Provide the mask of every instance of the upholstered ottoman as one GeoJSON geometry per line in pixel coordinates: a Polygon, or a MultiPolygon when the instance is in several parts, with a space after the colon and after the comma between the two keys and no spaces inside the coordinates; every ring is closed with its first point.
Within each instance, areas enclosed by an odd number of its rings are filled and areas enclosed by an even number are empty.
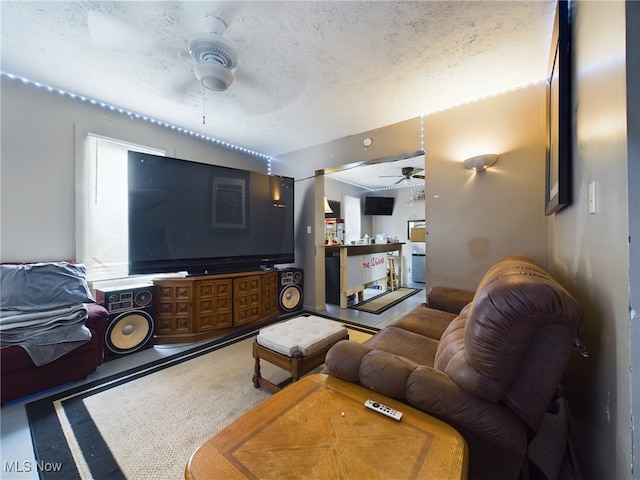
{"type": "Polygon", "coordinates": [[[315,316],[301,316],[261,329],[253,345],[253,356],[255,360],[255,369],[253,377],[254,386],[258,389],[261,385],[276,392],[288,384],[323,364],[328,350],[339,341],[349,339],[347,328],[339,322],[315,316]],[[260,366],[260,358],[288,371],[292,376],[277,385],[261,377],[260,366]]]}

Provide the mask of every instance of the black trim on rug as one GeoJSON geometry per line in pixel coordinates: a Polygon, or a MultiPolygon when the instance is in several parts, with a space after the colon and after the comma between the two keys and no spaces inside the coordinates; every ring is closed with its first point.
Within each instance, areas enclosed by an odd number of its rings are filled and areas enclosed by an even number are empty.
{"type": "Polygon", "coordinates": [[[269,325],[286,320],[294,316],[317,316],[327,318],[344,324],[349,328],[366,333],[375,334],[380,330],[375,327],[370,327],[322,314],[300,311],[293,315],[279,318],[271,322],[247,328],[185,351],[168,356],[113,375],[36,400],[25,405],[37,465],[51,466],[60,468],[37,468],[40,480],[78,480],[82,478],[72,454],[55,408],[55,402],[60,402],[76,437],[79,441],[79,446],[85,459],[90,459],[89,469],[93,478],[118,480],[126,478],[84,405],[83,399],[96,394],[204,355],[257,335],[261,329],[269,325]],[[91,442],[83,442],[83,439],[91,439],[91,442]]]}
{"type": "Polygon", "coordinates": [[[100,439],[80,445],[83,456],[91,459],[91,464],[88,465],[91,471],[93,478],[102,478],[112,480],[127,480],[100,433],[85,405],[82,398],[75,398],[61,402],[68,417],[76,438],[83,439],[87,438],[100,439]],[[92,467],[94,464],[100,467],[97,469],[92,467]]]}
{"type": "Polygon", "coordinates": [[[410,297],[424,290],[420,288],[418,288],[401,286],[400,288],[411,290],[413,291],[411,292],[387,305],[386,305],[375,311],[366,310],[362,310],[360,307],[373,301],[390,294],[394,291],[389,290],[382,293],[373,297],[353,305],[349,306],[348,308],[365,312],[365,313],[378,314],[382,313],[395,306],[410,297]]]}
{"type": "Polygon", "coordinates": [[[56,429],[56,415],[53,402],[38,402],[25,406],[37,465],[36,469],[40,478],[45,478],[44,465],[54,465],[58,467],[46,473],[46,479],[76,480],[81,478],[66,440],[59,424],[56,429]]]}
{"type": "Polygon", "coordinates": [[[325,314],[314,312],[305,312],[300,315],[311,316],[317,316],[333,320],[344,324],[350,329],[358,331],[364,333],[372,334],[373,335],[379,332],[380,328],[377,327],[364,325],[350,321],[342,319],[325,314]]]}
{"type": "Polygon", "coordinates": [[[59,465],[62,469],[48,469],[38,468],[39,477],[43,480],[81,479],[62,427],[55,410],[55,402],[60,400],[68,419],[77,438],[91,438],[92,442],[84,442],[79,445],[85,459],[91,459],[90,471],[93,478],[126,479],[124,475],[99,432],[84,405],[83,400],[93,395],[220,349],[257,335],[264,324],[211,341],[204,345],[154,361],[96,381],[70,389],[30,403],[25,406],[29,423],[37,465],[59,465]]]}

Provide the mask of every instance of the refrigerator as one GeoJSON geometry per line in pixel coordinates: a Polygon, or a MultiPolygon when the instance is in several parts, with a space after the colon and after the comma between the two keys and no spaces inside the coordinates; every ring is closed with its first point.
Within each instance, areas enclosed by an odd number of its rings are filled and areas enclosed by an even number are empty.
{"type": "Polygon", "coordinates": [[[425,272],[426,266],[425,242],[412,242],[412,281],[418,283],[426,283],[426,276],[425,272]]]}
{"type": "Polygon", "coordinates": [[[409,238],[412,246],[412,281],[416,283],[426,283],[426,228],[424,220],[420,220],[416,221],[408,221],[409,238]]]}

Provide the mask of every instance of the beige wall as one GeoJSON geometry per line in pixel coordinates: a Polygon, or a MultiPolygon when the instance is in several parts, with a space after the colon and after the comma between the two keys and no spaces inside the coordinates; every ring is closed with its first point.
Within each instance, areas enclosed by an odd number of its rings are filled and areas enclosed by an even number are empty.
{"type": "MultiPolygon", "coordinates": [[[[627,170],[629,230],[629,238],[635,240],[629,241],[629,252],[630,304],[632,375],[631,373],[632,393],[632,412],[638,412],[640,400],[640,335],[640,326],[638,321],[640,313],[640,241],[640,191],[638,184],[640,176],[640,31],[637,27],[640,23],[640,2],[625,2],[626,22],[626,48],[627,122],[627,170]]],[[[632,428],[633,459],[638,458],[638,452],[640,448],[640,428],[632,428]]],[[[634,462],[634,478],[640,478],[636,462],[634,462]]]]}
{"type": "Polygon", "coordinates": [[[266,172],[266,163],[264,159],[229,150],[181,133],[77,100],[2,77],[1,84],[1,162],[0,261],[11,262],[66,260],[75,259],[75,178],[76,132],[86,131],[135,143],[164,149],[169,156],[266,172]]]}
{"type": "MultiPolygon", "coordinates": [[[[440,284],[473,289],[488,267],[497,259],[507,254],[518,253],[527,255],[546,267],[548,259],[548,219],[544,214],[545,111],[545,86],[541,83],[428,116],[422,121],[415,119],[373,131],[355,135],[286,155],[280,159],[297,178],[310,177],[315,170],[425,149],[426,192],[425,213],[429,234],[427,245],[427,286],[440,284]],[[498,164],[486,172],[477,175],[461,166],[462,159],[481,153],[499,153],[498,164]],[[362,147],[362,141],[367,136],[374,138],[375,152],[362,147]]],[[[319,241],[312,233],[298,236],[297,262],[307,271],[317,271],[323,263],[319,241]]],[[[309,178],[296,183],[296,190],[303,196],[299,220],[309,226],[315,225],[313,195],[304,191],[315,187],[309,178]]],[[[305,298],[305,307],[312,309],[322,309],[325,303],[319,298],[305,298]]],[[[305,297],[321,290],[305,282],[305,297]]],[[[306,275],[308,282],[315,282],[317,276],[306,275]]]]}
{"type": "MultiPolygon", "coordinates": [[[[541,154],[540,125],[542,121],[541,88],[533,87],[461,107],[425,118],[425,136],[420,118],[351,136],[274,159],[272,171],[296,177],[296,265],[314,273],[322,261],[317,247],[323,240],[323,218],[316,218],[315,171],[351,162],[377,159],[427,149],[427,185],[440,185],[457,193],[451,197],[441,191],[440,202],[428,198],[426,218],[434,223],[430,227],[430,279],[463,287],[473,286],[485,265],[504,253],[509,253],[524,242],[546,246],[544,228],[527,221],[528,229],[508,229],[508,239],[502,235],[505,228],[497,219],[505,215],[519,219],[530,217],[530,204],[539,204],[542,200],[521,197],[522,191],[531,190],[533,196],[542,195],[543,187],[534,185],[543,175],[530,169],[528,157],[541,154]],[[472,179],[467,171],[450,162],[472,154],[480,139],[485,148],[503,154],[493,171],[472,179]],[[456,239],[464,229],[474,257],[470,272],[460,272],[465,266],[457,263],[460,248],[450,248],[452,237],[441,232],[453,227],[456,239]],[[362,142],[367,136],[375,139],[371,147],[365,148],[362,142]],[[507,196],[493,191],[498,188],[512,188],[507,196]],[[478,204],[492,207],[473,213],[478,204]],[[514,191],[520,196],[516,203],[510,197],[514,191]],[[524,176],[530,187],[521,186],[524,176]]],[[[157,126],[2,78],[2,260],[7,261],[33,261],[75,257],[75,194],[74,190],[75,146],[74,132],[78,129],[165,149],[172,156],[265,171],[265,160],[244,156],[157,126]]],[[[305,307],[314,310],[324,308],[320,285],[315,285],[315,275],[307,275],[305,283],[305,307]]],[[[545,255],[530,247],[525,251],[544,263],[545,255]]],[[[468,244],[458,244],[467,253],[468,244]]]]}
{"type": "MultiPolygon", "coordinates": [[[[545,89],[542,83],[427,116],[422,123],[417,119],[348,137],[283,156],[279,159],[299,179],[296,188],[302,203],[297,208],[300,234],[297,238],[297,263],[307,271],[317,271],[321,265],[319,243],[322,237],[304,233],[307,226],[321,228],[321,218],[315,212],[312,175],[316,170],[333,167],[352,162],[375,159],[425,149],[426,192],[425,213],[429,234],[427,245],[427,286],[441,284],[464,288],[474,288],[487,268],[504,254],[519,253],[527,255],[546,267],[548,256],[548,219],[544,215],[545,89]],[[462,159],[481,153],[498,153],[501,157],[492,169],[481,174],[475,174],[461,166],[462,159]],[[362,147],[362,140],[369,135],[373,138],[376,151],[362,147]]],[[[323,309],[324,303],[321,298],[307,298],[321,290],[305,282],[305,307],[312,309],[323,309]]],[[[309,283],[316,280],[307,276],[309,283]]]]}
{"type": "MultiPolygon", "coordinates": [[[[325,175],[325,196],[330,200],[342,202],[342,207],[344,207],[344,196],[348,195],[353,197],[360,198],[366,195],[368,191],[365,189],[339,181],[331,177],[331,175],[325,175]]],[[[372,231],[372,226],[371,217],[367,217],[363,215],[361,217],[361,226],[363,231],[372,231]]]]}
{"type": "Polygon", "coordinates": [[[288,175],[296,177],[296,265],[305,270],[304,294],[304,306],[309,310],[318,311],[325,309],[324,280],[324,218],[321,201],[324,196],[325,188],[324,176],[316,176],[316,171],[351,163],[389,157],[409,152],[415,152],[423,149],[421,118],[414,118],[390,126],[346,137],[330,142],[283,155],[274,162],[274,172],[279,173],[279,168],[288,175]],[[374,141],[370,147],[363,147],[363,140],[370,136],[374,141]]]}
{"type": "Polygon", "coordinates": [[[429,234],[427,244],[427,286],[444,285],[473,290],[484,273],[496,260],[507,254],[525,254],[543,266],[547,265],[548,218],[544,216],[545,114],[545,86],[541,83],[424,117],[426,156],[426,219],[429,234]],[[476,173],[463,167],[462,162],[465,158],[486,153],[495,153],[500,155],[496,164],[485,172],[476,173]]]}
{"type": "Polygon", "coordinates": [[[582,338],[590,353],[588,360],[573,356],[567,378],[572,436],[584,478],[632,478],[632,414],[630,368],[633,364],[631,356],[629,307],[629,250],[627,171],[625,48],[625,2],[608,2],[577,2],[574,6],[574,24],[573,111],[574,115],[573,158],[574,203],[551,218],[551,271],[585,307],[586,325],[582,338]],[[588,214],[588,186],[592,181],[597,184],[597,214],[588,214]]]}

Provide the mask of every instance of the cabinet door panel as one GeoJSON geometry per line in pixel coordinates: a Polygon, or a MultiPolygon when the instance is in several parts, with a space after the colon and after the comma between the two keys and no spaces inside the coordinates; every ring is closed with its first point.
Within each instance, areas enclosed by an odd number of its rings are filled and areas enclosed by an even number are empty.
{"type": "Polygon", "coordinates": [[[204,332],[232,326],[232,282],[230,279],[196,281],[196,293],[195,326],[197,332],[204,332]]]}
{"type": "Polygon", "coordinates": [[[263,276],[263,316],[267,316],[273,314],[278,311],[278,272],[274,269],[263,276]]]}
{"type": "Polygon", "coordinates": [[[234,279],[234,325],[242,325],[258,321],[262,318],[262,305],[263,301],[262,296],[262,276],[258,275],[243,277],[234,279]]]}
{"type": "Polygon", "coordinates": [[[187,333],[191,331],[192,325],[190,311],[192,303],[192,290],[191,286],[169,281],[158,283],[156,291],[156,307],[155,330],[155,334],[180,333],[187,333]]]}

